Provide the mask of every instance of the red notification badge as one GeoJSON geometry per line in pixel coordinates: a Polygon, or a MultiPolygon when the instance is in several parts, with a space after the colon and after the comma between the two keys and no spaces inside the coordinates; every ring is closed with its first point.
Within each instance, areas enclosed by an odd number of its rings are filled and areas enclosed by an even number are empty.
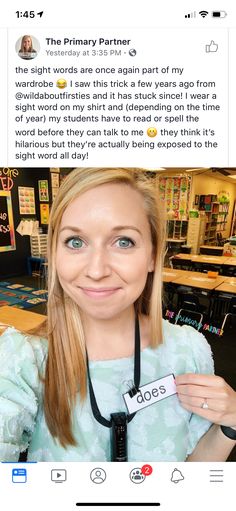
{"type": "Polygon", "coordinates": [[[153,470],[152,466],[148,464],[146,464],[142,466],[141,471],[143,475],[148,476],[152,474],[153,470]]]}

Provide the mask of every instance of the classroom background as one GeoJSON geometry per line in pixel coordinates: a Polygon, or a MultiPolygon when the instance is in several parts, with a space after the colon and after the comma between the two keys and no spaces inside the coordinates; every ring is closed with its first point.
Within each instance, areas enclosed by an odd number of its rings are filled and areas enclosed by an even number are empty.
{"type": "MultiPolygon", "coordinates": [[[[236,313],[236,168],[173,168],[143,169],[153,185],[163,204],[163,213],[166,223],[166,246],[163,271],[163,318],[174,323],[190,325],[205,335],[212,348],[216,374],[221,375],[236,391],[236,350],[235,335],[236,313]]],[[[34,327],[39,325],[45,320],[47,305],[47,232],[51,205],[63,180],[73,168],[0,168],[0,325],[11,325],[20,330],[29,331],[34,327]]],[[[236,448],[229,457],[229,461],[236,461],[236,448]]]]}

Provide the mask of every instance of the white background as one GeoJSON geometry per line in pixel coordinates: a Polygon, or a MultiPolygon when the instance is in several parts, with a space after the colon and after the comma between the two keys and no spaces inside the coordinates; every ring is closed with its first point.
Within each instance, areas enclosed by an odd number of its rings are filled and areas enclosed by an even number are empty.
{"type": "MultiPolygon", "coordinates": [[[[0,92],[3,112],[0,123],[1,157],[0,165],[9,166],[23,164],[30,167],[37,167],[43,161],[26,161],[16,160],[13,136],[15,115],[13,96],[14,70],[15,64],[24,62],[15,53],[15,41],[26,31],[38,35],[40,42],[47,36],[58,33],[57,27],[67,27],[58,31],[62,37],[70,33],[74,36],[84,33],[89,34],[91,29],[96,27],[95,33],[104,35],[117,33],[117,28],[127,29],[127,34],[132,34],[132,28],[140,28],[140,40],[136,44],[139,50],[140,63],[150,63],[157,59],[159,64],[172,58],[174,66],[178,57],[181,66],[185,59],[185,67],[189,69],[192,77],[206,76],[206,80],[212,79],[218,81],[216,91],[221,102],[221,110],[217,115],[206,111],[202,124],[206,127],[214,125],[217,136],[218,148],[206,151],[193,149],[157,150],[137,149],[132,155],[130,150],[100,151],[89,154],[89,158],[84,161],[83,165],[135,165],[153,168],[161,166],[235,166],[234,120],[236,111],[234,87],[235,79],[234,53],[235,43],[235,13],[230,2],[225,2],[220,7],[213,2],[205,2],[204,7],[210,12],[204,19],[198,14],[200,6],[193,2],[169,3],[165,5],[159,5],[152,1],[145,5],[141,2],[126,2],[122,0],[113,7],[108,1],[79,3],[68,2],[66,6],[49,4],[45,2],[35,3],[38,12],[44,9],[44,17],[31,20],[22,17],[18,21],[15,14],[16,8],[23,12],[28,5],[11,2],[11,7],[3,6],[4,11],[0,26],[9,28],[8,39],[8,69],[5,61],[6,31],[0,31],[2,40],[1,49],[2,74],[5,78],[0,81],[0,92]],[[219,52],[212,54],[205,53],[204,48],[212,39],[219,44],[219,52]],[[211,12],[218,7],[227,12],[227,17],[220,19],[212,19],[211,12]],[[6,114],[6,89],[8,91],[9,119],[6,114]],[[196,12],[196,18],[186,19],[184,14],[196,12]],[[9,136],[8,145],[5,141],[7,132],[9,136]],[[179,31],[174,31],[173,27],[178,27],[179,31]],[[164,28],[164,34],[159,28],[164,28]]],[[[63,160],[47,159],[46,164],[51,166],[76,165],[75,159],[63,160]]],[[[49,59],[44,59],[43,49],[35,61],[26,62],[27,66],[35,64],[40,65],[49,65],[49,59]]],[[[158,135],[153,141],[161,141],[158,135]]],[[[145,135],[148,124],[144,124],[145,135]]],[[[77,164],[81,165],[81,160],[77,160],[77,164]]],[[[144,140],[151,140],[146,135],[144,140]]],[[[108,65],[109,58],[105,58],[108,65]]]]}
{"type": "MultiPolygon", "coordinates": [[[[161,506],[156,508],[128,507],[124,510],[145,510],[158,509],[165,511],[199,511],[199,509],[219,511],[225,510],[230,511],[235,508],[234,501],[235,467],[234,463],[150,463],[154,471],[140,484],[134,484],[130,479],[130,471],[144,464],[135,462],[122,465],[117,463],[52,463],[20,464],[16,467],[23,467],[27,469],[27,483],[12,483],[12,468],[17,466],[13,464],[0,464],[0,494],[4,496],[5,509],[12,511],[16,509],[27,511],[40,511],[44,509],[55,509],[59,511],[86,510],[86,507],[76,507],[76,502],[136,502],[160,502],[161,506]],[[106,480],[101,484],[96,484],[91,481],[90,472],[97,467],[103,468],[106,473],[106,480]],[[67,481],[60,483],[51,482],[51,469],[67,469],[67,481]],[[211,482],[217,478],[210,477],[210,470],[220,470],[224,469],[223,482],[211,482]],[[173,471],[177,468],[184,478],[175,483],[171,481],[173,471]]],[[[122,508],[110,507],[105,509],[121,511],[122,508]]],[[[93,506],[92,510],[105,508],[93,506]]]]}
{"type": "MultiPolygon", "coordinates": [[[[9,80],[6,58],[7,38],[7,29],[9,29],[11,45],[7,47],[14,61],[13,49],[16,39],[23,33],[41,29],[44,34],[47,26],[56,31],[59,27],[96,29],[127,28],[180,28],[183,34],[177,39],[170,35],[168,51],[173,53],[185,42],[186,59],[192,62],[193,68],[206,66],[210,75],[211,67],[206,64],[207,55],[200,61],[197,51],[197,39],[194,35],[196,27],[206,32],[210,39],[219,26],[219,40],[225,50],[229,38],[230,48],[229,55],[218,54],[219,62],[212,70],[222,81],[221,95],[226,99],[222,109],[222,148],[216,159],[205,157],[204,152],[196,159],[194,153],[188,164],[195,167],[199,165],[236,166],[235,149],[235,46],[236,6],[231,2],[204,2],[203,6],[197,2],[165,2],[165,6],[154,0],[148,2],[120,0],[116,2],[107,1],[52,3],[45,0],[33,3],[25,2],[12,1],[1,5],[0,48],[1,73],[0,88],[0,106],[1,110],[0,129],[1,165],[14,165],[10,139],[8,151],[6,136],[8,131],[7,124],[7,105],[11,123],[13,115],[11,100],[7,104],[6,91],[11,98],[12,84],[9,80]],[[184,14],[202,8],[209,10],[219,8],[227,10],[228,15],[225,19],[197,18],[186,20],[184,14]],[[15,11],[34,7],[45,11],[43,18],[35,20],[16,19],[15,11]],[[184,37],[184,29],[190,29],[195,46],[194,55],[188,37],[184,37]],[[227,149],[227,119],[228,111],[230,112],[228,128],[229,132],[229,145],[227,149]],[[227,72],[230,67],[230,84],[227,72]],[[229,99],[225,87],[230,91],[229,99]]],[[[76,509],[75,502],[79,500],[108,501],[147,501],[152,502],[158,499],[162,503],[161,510],[196,511],[200,509],[230,510],[235,508],[235,463],[218,464],[198,463],[173,464],[166,463],[152,464],[155,472],[140,485],[131,484],[128,474],[134,465],[129,463],[122,466],[107,463],[103,466],[109,474],[105,483],[96,488],[89,478],[89,473],[96,465],[87,463],[48,464],[27,465],[28,475],[28,484],[13,485],[11,481],[11,471],[15,464],[0,464],[0,484],[1,506],[9,511],[17,509],[31,510],[54,509],[61,511],[76,509]],[[63,468],[68,470],[67,482],[55,485],[50,479],[51,468],[63,468]],[[224,483],[209,483],[209,469],[218,466],[225,470],[224,483]],[[170,481],[171,474],[176,465],[182,472],[185,479],[176,484],[170,481]]],[[[183,166],[187,162],[174,151],[168,158],[152,161],[141,159],[142,163],[154,167],[158,164],[176,166],[183,166]]],[[[137,164],[131,155],[123,160],[124,165],[137,164]]],[[[118,165],[112,157],[112,162],[107,159],[107,164],[118,165]]],[[[163,45],[159,45],[159,54],[163,55],[163,45]]],[[[49,165],[49,161],[40,163],[43,167],[49,165]]]]}

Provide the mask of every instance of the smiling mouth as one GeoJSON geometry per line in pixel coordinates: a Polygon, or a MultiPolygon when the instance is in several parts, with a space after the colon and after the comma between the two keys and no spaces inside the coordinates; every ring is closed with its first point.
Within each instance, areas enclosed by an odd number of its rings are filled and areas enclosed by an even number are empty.
{"type": "Polygon", "coordinates": [[[80,287],[80,288],[83,292],[85,294],[90,297],[99,298],[106,297],[111,295],[115,293],[120,289],[119,287],[109,288],[94,288],[80,287]]]}

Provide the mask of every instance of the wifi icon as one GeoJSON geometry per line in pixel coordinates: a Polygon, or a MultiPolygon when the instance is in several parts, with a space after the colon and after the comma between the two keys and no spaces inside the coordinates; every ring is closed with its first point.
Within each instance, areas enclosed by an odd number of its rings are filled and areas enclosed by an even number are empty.
{"type": "Polygon", "coordinates": [[[203,10],[198,13],[204,18],[209,14],[209,12],[204,10],[203,10]]]}

